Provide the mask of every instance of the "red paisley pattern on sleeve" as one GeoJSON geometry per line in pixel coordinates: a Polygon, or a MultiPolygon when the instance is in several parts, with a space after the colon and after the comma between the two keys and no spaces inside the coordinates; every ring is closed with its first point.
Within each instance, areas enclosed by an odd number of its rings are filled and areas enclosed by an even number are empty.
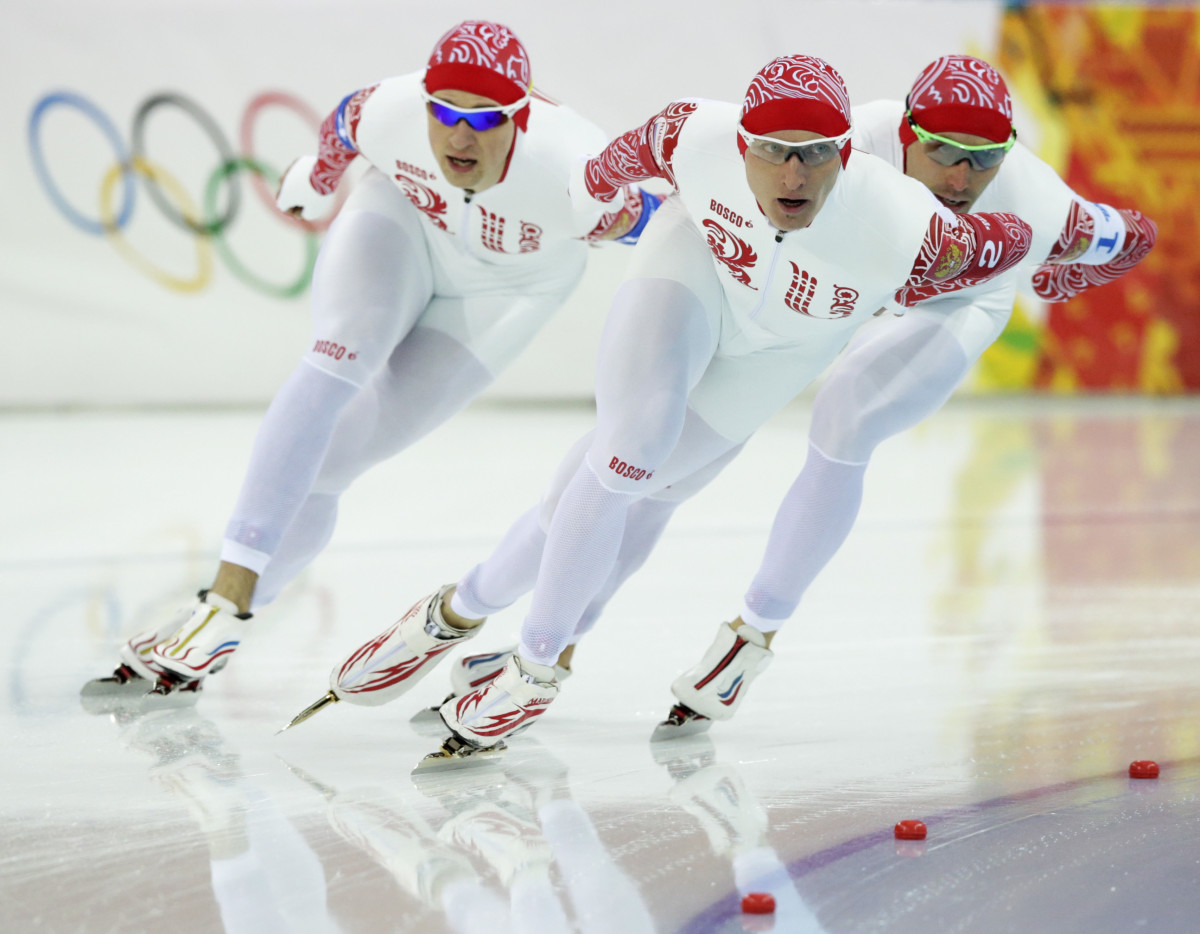
{"type": "Polygon", "coordinates": [[[895,301],[906,308],[927,299],[981,283],[1012,268],[1024,258],[1031,244],[1032,231],[1028,224],[1013,214],[995,212],[959,215],[951,223],[938,214],[932,216],[926,235],[908,281],[895,295],[895,301]]]}
{"type": "MultiPolygon", "coordinates": [[[[329,194],[333,192],[350,164],[357,155],[357,151],[347,147],[337,133],[338,106],[328,116],[319,128],[320,144],[317,162],[310,176],[310,183],[315,191],[321,194],[329,194]]],[[[363,105],[379,85],[375,85],[356,92],[346,104],[344,118],[346,131],[351,139],[355,139],[363,105]]]]}
{"type": "Polygon", "coordinates": [[[697,108],[696,103],[674,102],[640,127],[627,132],[610,143],[600,155],[588,161],[585,175],[588,193],[597,200],[610,201],[622,185],[654,178],[665,178],[674,188],[675,184],[672,159],[679,135],[687,119],[697,108]]]}
{"type": "Polygon", "coordinates": [[[1068,217],[1058,239],[1047,256],[1045,262],[1070,263],[1088,250],[1094,236],[1094,221],[1090,213],[1083,208],[1078,201],[1072,201],[1068,217]]]}
{"type": "MultiPolygon", "coordinates": [[[[1057,263],[1047,263],[1039,266],[1033,277],[1034,292],[1041,298],[1050,302],[1062,302],[1089,289],[1115,280],[1137,265],[1150,251],[1156,242],[1157,228],[1153,221],[1134,210],[1117,209],[1126,226],[1125,242],[1119,255],[1108,263],[1097,265],[1070,264],[1068,260],[1058,259],[1057,263]]],[[[1067,236],[1071,218],[1059,242],[1067,236]]],[[[1055,254],[1052,249],[1049,259],[1055,259],[1055,254]]]]}

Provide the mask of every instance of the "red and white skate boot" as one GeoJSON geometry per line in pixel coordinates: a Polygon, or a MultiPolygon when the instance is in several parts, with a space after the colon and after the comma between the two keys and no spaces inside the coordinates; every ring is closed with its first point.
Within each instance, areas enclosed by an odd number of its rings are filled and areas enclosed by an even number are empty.
{"type": "MultiPolygon", "coordinates": [[[[515,645],[496,651],[464,656],[451,663],[450,672],[451,690],[439,704],[420,710],[410,718],[410,723],[421,732],[442,731],[443,727],[440,711],[442,705],[453,698],[462,696],[486,685],[501,673],[516,650],[515,645]]],[[[571,674],[571,670],[556,664],[554,668],[555,678],[561,684],[571,674]]]]}
{"type": "Polygon", "coordinates": [[[463,696],[446,701],[440,709],[441,717],[452,733],[441,749],[427,757],[417,766],[417,770],[456,767],[471,758],[485,758],[487,753],[499,752],[505,748],[504,740],[524,731],[543,713],[558,694],[559,688],[553,667],[528,661],[515,654],[509,658],[504,670],[486,685],[463,696]]]}
{"type": "Polygon", "coordinates": [[[712,720],[728,720],[734,715],[751,682],[769,665],[774,656],[767,646],[765,635],[745,622],[735,631],[728,622],[718,626],[717,637],[698,664],[672,682],[671,690],[679,702],[672,710],[667,719],[657,726],[651,741],[660,741],[680,736],[693,735],[709,728],[712,720]]]}
{"type": "Polygon", "coordinates": [[[252,614],[241,614],[234,603],[214,593],[202,591],[193,604],[186,609],[186,617],[173,633],[153,647],[149,656],[155,665],[162,669],[153,692],[162,695],[182,690],[197,690],[200,680],[223,669],[240,643],[252,614]]]}
{"type": "MultiPolygon", "coordinates": [[[[112,705],[142,698],[155,687],[156,682],[166,671],[154,659],[151,654],[155,646],[174,634],[191,615],[194,604],[188,604],[177,611],[159,627],[139,632],[122,644],[119,650],[120,663],[110,676],[88,681],[81,690],[84,708],[92,713],[106,713],[111,711],[112,705]]],[[[188,693],[191,701],[196,700],[199,682],[188,693]]]]}
{"type": "Polygon", "coordinates": [[[393,625],[355,650],[332,670],[330,677],[330,693],[338,699],[361,705],[373,706],[384,704],[407,692],[437,664],[451,648],[475,636],[480,627],[463,630],[455,628],[445,621],[441,609],[443,597],[454,585],[448,584],[417,602],[393,625]]]}
{"type": "Polygon", "coordinates": [[[481,653],[462,657],[453,664],[450,671],[450,677],[452,696],[462,696],[484,686],[502,673],[507,665],[508,660],[516,651],[516,645],[498,651],[481,653]]]}

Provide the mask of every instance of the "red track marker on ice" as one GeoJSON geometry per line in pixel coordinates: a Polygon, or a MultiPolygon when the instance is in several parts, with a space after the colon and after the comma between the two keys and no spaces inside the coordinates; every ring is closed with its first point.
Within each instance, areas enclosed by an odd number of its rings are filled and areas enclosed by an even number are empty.
{"type": "Polygon", "coordinates": [[[896,824],[894,831],[895,839],[908,840],[922,840],[926,838],[927,832],[926,824],[918,820],[902,820],[896,824]]]}
{"type": "Polygon", "coordinates": [[[768,893],[752,892],[743,897],[741,904],[743,914],[770,914],[774,913],[776,906],[774,897],[768,893]]]}
{"type": "Polygon", "coordinates": [[[1131,763],[1129,770],[1130,778],[1147,779],[1158,778],[1160,771],[1159,765],[1155,762],[1151,760],[1139,760],[1131,763]]]}

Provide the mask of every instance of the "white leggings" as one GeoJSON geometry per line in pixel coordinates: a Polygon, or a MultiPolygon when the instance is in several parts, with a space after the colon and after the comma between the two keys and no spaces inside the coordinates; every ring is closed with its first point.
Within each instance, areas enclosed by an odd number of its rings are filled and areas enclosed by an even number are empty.
{"type": "MultiPolygon", "coordinates": [[[[573,637],[581,622],[590,625],[597,607],[633,568],[619,566],[629,516],[635,502],[694,475],[730,454],[740,443],[718,434],[688,408],[688,394],[701,378],[717,347],[710,310],[687,288],[674,280],[641,278],[627,281],[618,289],[601,341],[596,380],[597,424],[580,459],[578,445],[560,471],[560,477],[576,464],[552,511],[529,614],[521,631],[521,653],[532,660],[551,665],[573,637]]],[[[649,533],[631,535],[626,554],[629,565],[641,564],[670,511],[646,507],[649,533]]]]}
{"type": "MultiPolygon", "coordinates": [[[[774,631],[793,613],[804,591],[845,540],[858,514],[866,465],[877,444],[933,414],[958,386],[980,354],[1002,330],[1011,306],[1011,292],[998,292],[990,301],[944,302],[883,322],[861,333],[833,369],[814,402],[809,457],[777,513],[763,561],[745,600],[741,617],[766,631],[774,631]]],[[[595,432],[581,439],[565,458],[541,505],[528,511],[513,525],[495,552],[461,579],[457,595],[470,616],[487,616],[502,610],[533,588],[546,544],[546,531],[564,490],[579,471],[585,453],[595,452],[595,432]]],[[[690,475],[629,503],[617,556],[605,580],[582,611],[567,644],[574,644],[590,629],[616,590],[648,557],[678,505],[707,485],[742,448],[736,444],[690,475]]],[[[703,422],[689,409],[683,436],[704,437],[703,422]]],[[[585,475],[578,482],[594,496],[604,496],[585,475]]]]}
{"type": "Polygon", "coordinates": [[[402,451],[464,407],[493,380],[491,375],[465,347],[438,331],[416,327],[394,351],[384,371],[359,392],[342,411],[317,475],[266,565],[257,584],[253,602],[255,607],[265,606],[319,554],[334,533],[339,498],[352,482],[370,467],[402,451]]]}
{"type": "MultiPolygon", "coordinates": [[[[539,504],[524,513],[510,528],[493,553],[484,561],[474,567],[458,582],[455,599],[467,618],[491,616],[506,608],[534,588],[547,538],[546,532],[563,491],[582,463],[595,433],[589,433],[577,442],[560,466],[555,478],[539,504]]],[[[583,611],[573,630],[568,644],[575,644],[594,626],[612,597],[629,577],[640,568],[649,557],[678,506],[704,488],[740,451],[743,445],[736,445],[684,480],[665,487],[630,503],[620,547],[613,567],[608,577],[583,611]]]]}
{"type": "MultiPolygon", "coordinates": [[[[502,289],[458,295],[434,295],[434,281],[454,274],[431,259],[417,211],[382,174],[373,170],[364,178],[328,232],[313,277],[314,335],[348,350],[339,358],[311,349],[271,404],[258,433],[243,486],[227,529],[221,558],[260,573],[252,606],[263,607],[318,554],[332,536],[340,494],[366,469],[408,447],[469,403],[528,342],[575,285],[583,266],[566,262],[551,276],[531,266],[529,283],[514,282],[511,269],[502,289]]],[[[481,285],[481,272],[472,268],[475,285],[481,285]]]]}
{"type": "Polygon", "coordinates": [[[1001,289],[981,298],[934,303],[860,333],[832,370],[814,401],[808,458],[776,514],[762,563],[745,595],[741,618],[765,632],[777,630],[795,611],[805,591],[845,541],[858,515],[867,465],[877,444],[919,423],[940,408],[966,376],[973,364],[1002,331],[1012,307],[1012,291],[1001,289]]]}

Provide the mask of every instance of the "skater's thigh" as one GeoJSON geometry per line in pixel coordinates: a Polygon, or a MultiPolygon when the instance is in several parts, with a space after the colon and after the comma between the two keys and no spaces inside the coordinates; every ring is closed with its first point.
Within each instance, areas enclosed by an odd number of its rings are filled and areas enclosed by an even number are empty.
{"type": "Polygon", "coordinates": [[[851,463],[866,463],[879,442],[913,426],[938,410],[958,387],[987,347],[1001,334],[1011,314],[1015,291],[1011,280],[987,288],[975,287],[918,305],[899,319],[882,320],[861,330],[831,369],[814,401],[810,437],[814,445],[828,458],[851,463]]]}
{"type": "Polygon", "coordinates": [[[417,327],[439,331],[469,349],[494,377],[504,371],[524,350],[555,313],[562,308],[577,284],[580,271],[573,267],[564,272],[536,277],[521,289],[482,289],[454,295],[436,294],[417,322],[417,327]]]}
{"type": "Polygon", "coordinates": [[[438,330],[416,327],[394,351],[387,364],[342,412],[314,490],[319,493],[341,492],[367,468],[404,450],[465,407],[493,380],[490,372],[468,348],[438,330]]]}
{"type": "Polygon", "coordinates": [[[382,368],[391,353],[425,311],[432,297],[432,272],[426,244],[417,213],[405,197],[376,169],[367,172],[326,234],[314,271],[312,287],[313,340],[305,359],[313,365],[355,385],[363,385],[382,368]]]}
{"type": "Polygon", "coordinates": [[[706,305],[688,285],[672,279],[654,278],[627,280],[617,291],[601,340],[596,379],[597,425],[587,460],[605,486],[625,492],[635,492],[670,455],[684,427],[689,391],[702,377],[713,356],[719,334],[720,306],[706,305]]]}

